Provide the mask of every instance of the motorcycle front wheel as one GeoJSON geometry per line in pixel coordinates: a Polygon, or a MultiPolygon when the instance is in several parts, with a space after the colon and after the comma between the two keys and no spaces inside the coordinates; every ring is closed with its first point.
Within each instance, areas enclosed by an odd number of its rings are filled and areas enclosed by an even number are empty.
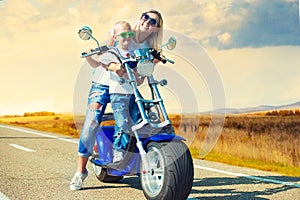
{"type": "Polygon", "coordinates": [[[141,172],[140,179],[143,192],[146,198],[150,200],[159,200],[163,199],[174,200],[186,200],[188,197],[192,189],[194,172],[192,157],[188,148],[182,141],[173,141],[169,142],[150,142],[147,146],[146,150],[150,168],[150,171],[146,173],[142,173],[146,170],[141,162],[140,168],[141,172]]]}

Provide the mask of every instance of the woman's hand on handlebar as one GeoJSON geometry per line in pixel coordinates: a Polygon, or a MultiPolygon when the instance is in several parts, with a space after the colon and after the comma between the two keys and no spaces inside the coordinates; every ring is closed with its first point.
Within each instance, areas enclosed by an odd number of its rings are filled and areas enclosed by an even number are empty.
{"type": "Polygon", "coordinates": [[[160,60],[156,58],[153,59],[153,64],[155,65],[160,62],[160,60]]]}
{"type": "MultiPolygon", "coordinates": [[[[94,68],[98,67],[100,65],[104,67],[103,64],[94,59],[92,56],[89,56],[85,57],[87,61],[90,65],[91,66],[94,68]]],[[[93,51],[93,49],[90,49],[86,51],[87,54],[93,51]]]]}

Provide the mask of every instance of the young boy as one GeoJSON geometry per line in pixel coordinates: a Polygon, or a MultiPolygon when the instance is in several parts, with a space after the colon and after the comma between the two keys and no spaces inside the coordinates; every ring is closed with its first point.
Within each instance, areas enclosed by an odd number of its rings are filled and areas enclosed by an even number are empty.
{"type": "MultiPolygon", "coordinates": [[[[129,105],[133,103],[132,100],[133,100],[132,96],[133,92],[132,86],[126,82],[120,85],[120,73],[110,72],[109,87],[109,91],[111,104],[115,120],[115,127],[113,149],[113,156],[114,154],[113,162],[115,163],[121,161],[123,158],[123,154],[128,142],[128,138],[127,134],[129,133],[131,129],[132,121],[130,117],[130,113],[135,113],[139,112],[135,109],[131,109],[129,112],[129,105]]],[[[132,38],[135,34],[131,30],[130,24],[124,21],[120,21],[114,28],[114,39],[117,44],[117,48],[124,57],[130,52],[129,46],[131,46],[132,38]]],[[[138,84],[142,83],[144,79],[139,79],[136,73],[134,73],[138,84]]],[[[120,63],[119,59],[113,58],[115,60],[111,62],[120,63]]]]}

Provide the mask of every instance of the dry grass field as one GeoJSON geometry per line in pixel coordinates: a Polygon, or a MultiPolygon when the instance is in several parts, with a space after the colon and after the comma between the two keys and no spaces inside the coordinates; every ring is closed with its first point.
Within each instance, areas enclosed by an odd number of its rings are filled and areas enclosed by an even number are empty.
{"type": "MultiPolygon", "coordinates": [[[[216,144],[210,153],[202,159],[217,161],[235,165],[245,166],[270,171],[278,172],[283,174],[295,176],[300,176],[300,115],[293,114],[286,112],[287,114],[266,113],[235,115],[230,115],[226,116],[224,126],[221,134],[216,144]]],[[[41,130],[55,132],[68,135],[75,137],[79,137],[79,133],[83,122],[84,116],[77,116],[74,124],[74,117],[70,114],[56,114],[45,116],[35,116],[27,115],[27,117],[22,116],[5,116],[0,118],[0,123],[26,127],[41,130]]],[[[199,158],[200,153],[199,150],[204,141],[204,139],[211,124],[211,116],[207,115],[188,116],[183,118],[179,115],[169,115],[174,126],[176,133],[185,137],[190,141],[189,147],[194,157],[199,158]]],[[[112,122],[107,123],[112,124],[112,122]]]]}
{"type": "MultiPolygon", "coordinates": [[[[246,166],[269,171],[274,171],[289,175],[293,175],[300,176],[300,115],[274,115],[276,116],[265,114],[249,114],[245,115],[236,115],[226,116],[225,122],[220,136],[212,151],[204,159],[217,161],[235,165],[246,166]]],[[[202,145],[210,124],[210,116],[199,116],[199,127],[195,126],[192,119],[184,125],[181,124],[180,128],[178,130],[178,134],[185,136],[194,131],[195,137],[192,144],[189,147],[191,151],[194,155],[199,155],[198,149],[202,145]]],[[[176,121],[181,121],[176,119],[172,124],[177,125],[176,121]]],[[[181,118],[177,116],[177,119],[181,118]]]]}
{"type": "MultiPolygon", "coordinates": [[[[0,123],[5,124],[30,128],[38,130],[53,132],[71,136],[78,137],[79,135],[74,122],[74,118],[72,114],[54,114],[56,115],[36,116],[25,116],[27,117],[19,116],[5,116],[1,118],[0,119],[0,123]]],[[[85,117],[81,117],[82,119],[85,117]]]]}

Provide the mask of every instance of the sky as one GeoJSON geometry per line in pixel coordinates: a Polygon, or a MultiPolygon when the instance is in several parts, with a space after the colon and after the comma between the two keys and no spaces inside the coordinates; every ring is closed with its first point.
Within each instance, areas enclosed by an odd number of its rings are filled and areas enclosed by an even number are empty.
{"type": "MultiPolygon", "coordinates": [[[[74,1],[40,0],[0,0],[0,58],[1,62],[0,69],[1,82],[0,87],[0,115],[9,114],[22,114],[26,112],[44,111],[63,112],[72,112],[77,84],[84,65],[84,59],[80,58],[80,53],[96,45],[91,41],[83,41],[79,39],[77,33],[79,28],[85,25],[92,27],[94,35],[101,41],[105,40],[107,33],[115,22],[124,19],[134,25],[142,12],[151,9],[156,9],[162,13],[164,20],[164,28],[183,35],[198,44],[214,66],[222,82],[225,96],[225,107],[238,108],[261,105],[277,105],[293,103],[300,100],[300,45],[299,4],[297,0],[171,0],[134,0],[130,1],[78,0],[74,1]]],[[[205,93],[195,94],[196,98],[205,100],[199,102],[201,110],[209,110],[211,98],[210,89],[205,93]]],[[[189,77],[192,87],[197,88],[197,78],[199,78],[199,85],[205,85],[209,80],[197,77],[189,77]]],[[[174,73],[181,73],[179,68],[173,68],[174,73]]],[[[82,98],[86,100],[86,91],[82,91],[82,98]]],[[[193,57],[198,57],[194,52],[187,52],[193,57]]],[[[89,72],[85,80],[89,81],[89,72]]],[[[171,93],[177,92],[172,89],[171,93]]]]}

